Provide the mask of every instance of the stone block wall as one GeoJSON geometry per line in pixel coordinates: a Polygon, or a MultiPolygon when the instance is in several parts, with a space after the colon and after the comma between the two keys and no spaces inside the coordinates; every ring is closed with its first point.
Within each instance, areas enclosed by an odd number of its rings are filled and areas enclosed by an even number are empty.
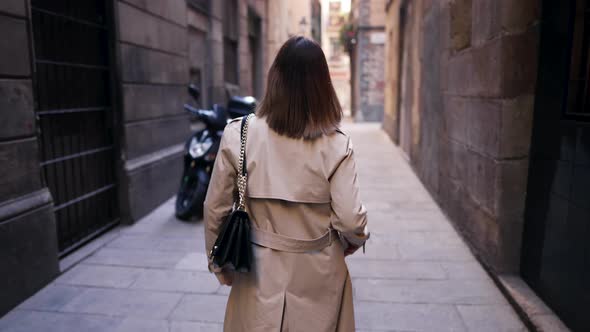
{"type": "Polygon", "coordinates": [[[186,89],[189,80],[187,10],[186,0],[157,1],[121,0],[116,2],[117,50],[119,82],[121,89],[122,106],[120,111],[122,124],[120,182],[121,212],[123,222],[133,223],[176,192],[182,169],[182,145],[189,134],[189,118],[181,105],[189,99],[186,89]]]}
{"type": "MultiPolygon", "coordinates": [[[[383,128],[395,143],[399,144],[399,128],[397,124],[399,120],[398,109],[400,76],[401,78],[400,65],[401,55],[399,54],[400,46],[400,27],[392,24],[386,24],[385,29],[386,38],[384,67],[385,71],[384,102],[383,128]]],[[[388,2],[386,10],[386,22],[399,22],[400,18],[399,3],[388,2]]]]}
{"type": "MultiPolygon", "coordinates": [[[[520,251],[524,213],[534,94],[536,80],[539,32],[538,25],[540,2],[536,0],[515,1],[503,0],[466,0],[436,1],[420,0],[414,3],[421,9],[413,12],[420,21],[420,42],[415,45],[420,61],[418,110],[413,119],[410,161],[420,178],[484,262],[497,272],[517,272],[519,268],[520,251]]],[[[391,117],[384,125],[389,133],[393,133],[398,125],[396,117],[391,117]]],[[[386,114],[395,114],[396,103],[389,99],[386,114]]],[[[393,0],[389,10],[396,10],[401,2],[393,0]]],[[[395,28],[399,21],[387,22],[395,28]]],[[[387,81],[396,82],[394,78],[388,77],[387,81]]]]}
{"type": "Polygon", "coordinates": [[[29,25],[29,2],[25,0],[5,0],[0,3],[0,30],[4,36],[0,40],[0,117],[2,121],[0,125],[0,262],[0,317],[21,301],[34,293],[57,275],[58,271],[57,240],[52,198],[42,180],[38,156],[38,142],[35,122],[29,25]]]}
{"type": "Polygon", "coordinates": [[[266,51],[267,55],[265,59],[264,68],[270,68],[278,51],[284,42],[289,38],[287,25],[288,17],[288,4],[287,0],[277,0],[273,1],[268,1],[267,10],[268,19],[267,22],[267,36],[266,51]]]}
{"type": "Polygon", "coordinates": [[[265,0],[249,0],[240,2],[239,15],[240,19],[239,28],[240,31],[238,44],[239,60],[239,76],[240,94],[245,95],[254,95],[260,99],[264,83],[263,82],[266,77],[266,71],[264,67],[266,54],[264,45],[267,39],[267,24],[266,9],[267,5],[265,0]],[[257,53],[254,53],[250,47],[249,32],[249,15],[257,16],[260,20],[257,53]]]}
{"type": "Polygon", "coordinates": [[[217,103],[225,103],[226,99],[227,99],[224,79],[223,64],[223,27],[224,1],[210,1],[209,16],[209,27],[207,36],[208,62],[209,69],[207,73],[208,77],[207,87],[207,91],[210,104],[217,103]]]}
{"type": "Polygon", "coordinates": [[[189,79],[191,84],[195,84],[200,87],[201,91],[200,102],[200,107],[209,107],[212,103],[210,99],[211,74],[212,72],[211,68],[208,64],[211,62],[210,57],[210,50],[208,37],[210,25],[209,22],[209,12],[202,9],[189,6],[187,16],[188,34],[187,38],[189,67],[190,75],[189,79]]]}
{"type": "Polygon", "coordinates": [[[441,140],[449,149],[441,154],[440,201],[478,252],[497,272],[517,272],[519,268],[521,242],[524,213],[533,107],[537,68],[539,31],[538,32],[539,2],[535,0],[520,1],[456,0],[442,10],[442,20],[449,22],[448,30],[449,46],[446,50],[448,57],[443,57],[442,68],[447,71],[443,82],[444,106],[441,128],[441,140]],[[462,174],[454,174],[460,160],[464,160],[462,174]],[[447,200],[442,197],[454,197],[447,200]]]}
{"type": "MultiPolygon", "coordinates": [[[[272,3],[273,8],[266,9],[272,5],[265,0],[238,0],[237,14],[239,18],[238,57],[238,85],[228,84],[224,81],[223,33],[223,25],[225,1],[211,1],[207,10],[188,7],[188,53],[189,69],[192,73],[196,68],[201,72],[202,91],[201,106],[208,107],[215,103],[226,104],[228,92],[241,95],[252,95],[260,99],[264,88],[266,71],[270,64],[268,58],[268,52],[274,51],[274,42],[270,40],[267,34],[267,12],[271,10],[278,11],[283,3],[272,3]],[[250,47],[248,19],[249,15],[259,16],[260,22],[259,46],[256,61],[256,69],[252,65],[254,55],[250,47]]],[[[274,18],[275,25],[280,18],[274,18]]]]}

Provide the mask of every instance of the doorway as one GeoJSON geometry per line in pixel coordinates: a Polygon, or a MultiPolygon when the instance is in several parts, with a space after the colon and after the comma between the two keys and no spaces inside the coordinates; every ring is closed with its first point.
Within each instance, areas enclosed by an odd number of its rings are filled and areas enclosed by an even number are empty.
{"type": "Polygon", "coordinates": [[[112,72],[110,44],[110,4],[104,0],[81,1],[52,1],[32,0],[31,4],[34,56],[35,109],[38,121],[41,165],[44,180],[53,197],[60,257],[64,256],[117,223],[119,219],[115,170],[114,110],[111,94],[111,77],[112,72]]]}

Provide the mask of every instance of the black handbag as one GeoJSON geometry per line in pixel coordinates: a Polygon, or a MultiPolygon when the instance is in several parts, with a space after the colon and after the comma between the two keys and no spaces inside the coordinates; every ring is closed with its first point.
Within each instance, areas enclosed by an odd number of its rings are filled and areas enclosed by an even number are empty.
{"type": "Polygon", "coordinates": [[[233,269],[240,272],[246,272],[250,271],[253,260],[251,237],[251,224],[249,216],[245,209],[245,193],[247,182],[246,158],[245,154],[248,125],[249,119],[255,115],[251,114],[242,118],[241,127],[241,143],[237,178],[238,194],[238,201],[232,212],[225,221],[221,228],[215,243],[209,255],[210,259],[216,267],[233,269]]]}

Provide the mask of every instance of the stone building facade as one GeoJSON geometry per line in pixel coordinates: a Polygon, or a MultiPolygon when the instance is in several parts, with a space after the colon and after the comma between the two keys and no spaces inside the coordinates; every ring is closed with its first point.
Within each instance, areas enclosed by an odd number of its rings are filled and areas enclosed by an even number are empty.
{"type": "Polygon", "coordinates": [[[343,45],[341,34],[350,12],[350,8],[345,4],[349,1],[337,0],[324,0],[324,7],[326,8],[324,24],[324,37],[322,41],[322,47],[328,63],[332,83],[345,116],[351,116],[351,105],[350,101],[351,93],[350,58],[345,45],[343,45]]]}
{"type": "Polygon", "coordinates": [[[381,121],[383,117],[384,105],[384,93],[385,77],[383,67],[385,52],[385,0],[352,0],[351,5],[350,21],[356,32],[356,38],[351,51],[351,109],[353,118],[357,121],[381,121]]]}
{"type": "Polygon", "coordinates": [[[4,313],[26,296],[31,294],[48,282],[59,273],[58,263],[55,219],[53,212],[52,196],[41,178],[41,168],[39,160],[39,142],[35,123],[32,57],[29,40],[32,36],[29,29],[30,17],[27,4],[23,1],[1,1],[0,6],[0,28],[6,37],[0,40],[0,112],[2,120],[0,126],[0,235],[0,264],[2,271],[0,275],[1,292],[0,314],[4,313]]]}
{"type": "Polygon", "coordinates": [[[191,101],[186,90],[187,84],[194,83],[201,87],[203,97],[200,106],[207,107],[214,103],[224,103],[230,94],[261,96],[268,62],[267,35],[269,0],[177,0],[161,1],[121,0],[76,2],[27,0],[8,0],[0,2],[0,29],[5,37],[0,42],[0,178],[0,270],[0,316],[60,274],[59,260],[102,233],[120,223],[133,223],[172,196],[177,190],[182,169],[183,143],[190,133],[188,116],[183,109],[184,102],[191,101]]]}
{"type": "Polygon", "coordinates": [[[267,12],[268,22],[268,37],[266,45],[268,57],[266,59],[265,68],[269,68],[279,49],[288,38],[299,35],[314,39],[318,42],[321,42],[322,34],[322,12],[325,8],[319,0],[302,0],[298,1],[286,0],[276,0],[268,2],[267,12]]]}
{"type": "MultiPolygon", "coordinates": [[[[574,330],[590,329],[590,321],[583,312],[590,302],[588,295],[590,269],[588,237],[590,233],[590,168],[588,154],[590,147],[588,124],[590,119],[586,105],[588,90],[583,90],[590,78],[587,71],[588,33],[582,28],[590,19],[584,1],[557,2],[534,0],[515,1],[503,0],[389,0],[387,4],[385,109],[383,128],[400,147],[427,188],[483,263],[510,295],[515,290],[507,280],[523,280],[574,330]]],[[[532,325],[553,321],[547,317],[552,310],[535,312],[523,306],[532,325]]]]}

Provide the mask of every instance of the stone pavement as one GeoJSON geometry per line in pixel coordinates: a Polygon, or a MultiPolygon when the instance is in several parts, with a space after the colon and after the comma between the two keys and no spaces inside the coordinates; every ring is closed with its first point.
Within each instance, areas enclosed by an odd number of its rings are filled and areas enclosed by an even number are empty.
{"type": "MultiPolygon", "coordinates": [[[[362,195],[369,211],[369,223],[372,233],[365,256],[360,252],[347,259],[353,281],[357,327],[359,331],[523,331],[527,330],[502,295],[480,266],[406,163],[397,149],[376,124],[347,124],[345,129],[352,136],[357,156],[362,195]]],[[[110,234],[110,241],[0,320],[0,331],[13,332],[94,331],[143,332],[220,331],[229,288],[219,286],[215,278],[207,272],[202,223],[184,223],[173,218],[173,199],[133,226],[118,228],[110,234]]]]}

